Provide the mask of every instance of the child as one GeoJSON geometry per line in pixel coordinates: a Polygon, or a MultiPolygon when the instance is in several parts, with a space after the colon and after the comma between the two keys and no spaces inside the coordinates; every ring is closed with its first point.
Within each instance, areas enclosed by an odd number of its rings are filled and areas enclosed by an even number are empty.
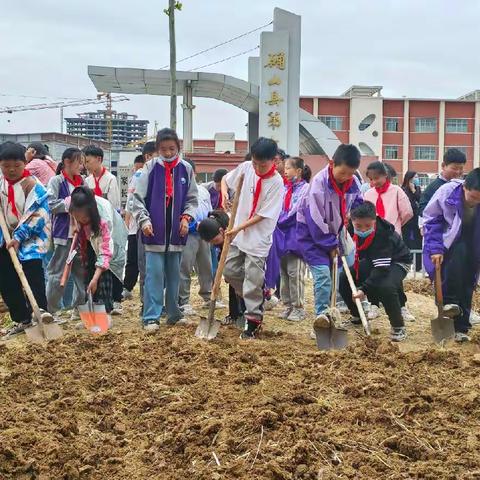
{"type": "Polygon", "coordinates": [[[181,254],[187,240],[189,222],[193,220],[198,204],[198,195],[196,182],[192,167],[179,157],[180,143],[176,132],[168,127],[157,132],[156,146],[159,156],[147,162],[136,184],[132,212],[143,233],[142,237],[146,253],[146,268],[143,319],[144,329],[148,331],[158,330],[164,302],[164,288],[166,291],[166,307],[169,324],[176,324],[182,317],[178,304],[181,254]]]}
{"type": "Polygon", "coordinates": [[[14,326],[3,333],[8,337],[21,333],[32,324],[32,311],[25,296],[21,283],[15,270],[7,247],[13,247],[17,253],[27,279],[40,309],[47,311],[47,301],[45,291],[45,280],[42,259],[47,250],[50,227],[47,192],[40,182],[36,181],[26,169],[25,148],[18,143],[6,142],[0,146],[0,166],[2,173],[2,177],[0,181],[0,205],[12,239],[7,245],[0,230],[0,263],[1,267],[0,284],[0,293],[9,310],[14,326]]]}
{"type": "MultiPolygon", "coordinates": [[[[228,173],[228,170],[222,168],[216,170],[213,175],[213,178],[211,182],[208,182],[203,185],[209,193],[212,207],[213,210],[221,209],[225,209],[227,207],[223,205],[221,191],[221,181],[224,176],[228,173]]],[[[232,195],[229,195],[230,198],[232,195]]]]}
{"type": "Polygon", "coordinates": [[[445,304],[454,304],[460,306],[461,314],[455,318],[455,341],[462,343],[470,340],[468,333],[471,325],[469,320],[473,293],[477,283],[480,266],[480,214],[478,206],[480,202],[480,168],[475,168],[467,176],[464,182],[459,180],[453,180],[445,184],[438,189],[423,212],[424,226],[424,248],[423,257],[425,268],[433,280],[435,272],[435,265],[441,265],[442,271],[442,286],[445,304]]]}
{"type": "Polygon", "coordinates": [[[401,235],[403,226],[413,217],[413,211],[409,200],[402,188],[391,183],[388,171],[386,165],[380,161],[376,161],[369,164],[367,168],[367,177],[369,178],[372,188],[365,192],[364,199],[376,205],[377,215],[386,220],[394,226],[396,232],[401,235]]]}
{"type": "MultiPolygon", "coordinates": [[[[116,177],[103,166],[104,151],[98,147],[90,145],[84,149],[85,161],[85,165],[90,175],[85,180],[85,184],[94,191],[95,195],[107,199],[112,205],[114,209],[120,212],[121,208],[121,200],[120,191],[116,177]]],[[[112,312],[113,315],[121,315],[122,311],[121,301],[122,303],[123,284],[115,275],[113,278],[113,290],[114,308],[112,312]]]]}
{"type": "Polygon", "coordinates": [[[144,145],[142,149],[142,154],[145,161],[145,163],[153,159],[156,155],[156,146],[155,141],[149,141],[144,144],[144,145]]]}
{"type": "MultiPolygon", "coordinates": [[[[209,308],[213,280],[211,255],[209,245],[197,234],[197,225],[208,216],[209,212],[212,210],[209,192],[202,186],[198,184],[198,207],[196,210],[194,218],[189,225],[189,232],[185,248],[182,254],[180,270],[179,306],[185,316],[196,314],[190,304],[191,275],[195,267],[198,278],[199,286],[199,294],[204,301],[204,307],[209,308]]],[[[186,160],[192,167],[195,175],[195,166],[194,162],[190,160],[186,160]]]]}
{"type": "Polygon", "coordinates": [[[282,211],[280,215],[277,228],[283,235],[283,240],[279,248],[280,257],[281,291],[281,298],[285,308],[280,317],[291,321],[299,321],[305,319],[304,302],[305,270],[305,264],[297,245],[296,232],[297,221],[296,216],[302,197],[306,194],[311,175],[311,170],[304,162],[302,158],[296,157],[289,157],[285,163],[285,177],[287,181],[282,211]]]}
{"type": "MultiPolygon", "coordinates": [[[[450,148],[445,152],[441,166],[442,170],[438,178],[431,182],[421,195],[419,207],[419,216],[422,217],[424,209],[437,190],[446,183],[454,179],[462,178],[464,167],[466,163],[466,157],[463,152],[455,148],[450,148]]],[[[419,226],[422,227],[422,220],[419,221],[419,226]]]]}
{"type": "Polygon", "coordinates": [[[360,183],[355,175],[356,170],[360,164],[360,151],[353,145],[342,144],[337,149],[331,162],[314,177],[306,193],[302,199],[297,214],[297,242],[302,256],[309,266],[313,276],[314,288],[315,314],[320,315],[330,305],[331,283],[330,265],[332,260],[338,253],[347,254],[344,246],[340,241],[346,238],[345,228],[348,222],[349,211],[363,201],[360,192],[360,183]]]}
{"type": "Polygon", "coordinates": [[[57,164],[48,154],[48,150],[45,145],[40,142],[32,142],[28,147],[25,154],[26,160],[30,174],[38,179],[42,185],[46,186],[51,178],[55,176],[56,172],[57,164]]]}
{"type": "Polygon", "coordinates": [[[339,286],[340,292],[353,316],[352,323],[360,323],[359,314],[355,304],[355,299],[363,300],[366,294],[374,304],[383,303],[391,325],[391,333],[390,337],[392,341],[403,341],[407,336],[401,309],[403,293],[403,280],[406,276],[412,262],[412,255],[400,236],[395,230],[393,225],[376,214],[376,207],[371,203],[367,201],[350,212],[351,222],[348,230],[352,234],[356,249],[355,263],[351,271],[358,288],[356,295],[353,295],[345,272],[341,273],[339,286]]]}
{"type": "Polygon", "coordinates": [[[69,213],[75,218],[79,242],[79,254],[87,273],[86,277],[87,293],[92,295],[94,302],[104,304],[107,313],[111,313],[113,309],[113,278],[122,279],[125,263],[125,246],[127,242],[128,232],[120,215],[107,200],[99,196],[95,196],[92,190],[85,186],[79,186],[72,192],[69,213]]]}
{"type": "Polygon", "coordinates": [[[263,316],[263,294],[265,261],[272,244],[272,235],[279,217],[282,205],[283,191],[283,180],[276,170],[274,159],[277,153],[277,145],[273,140],[261,137],[251,147],[252,161],[243,162],[234,170],[228,173],[222,180],[222,193],[224,201],[228,201],[228,188],[235,189],[240,175],[244,173],[244,184],[240,195],[238,209],[233,230],[225,233],[231,236],[232,241],[225,265],[224,275],[225,279],[245,301],[246,309],[245,317],[246,321],[245,330],[242,334],[243,339],[253,339],[262,322],[263,316]]]}
{"type": "Polygon", "coordinates": [[[139,274],[138,237],[138,227],[134,217],[131,213],[136,183],[141,174],[141,170],[145,163],[144,155],[139,155],[134,159],[133,170],[133,174],[129,183],[125,215],[125,222],[128,229],[128,236],[127,259],[123,284],[123,298],[128,299],[132,298],[132,291],[136,284],[139,274]]]}
{"type": "MultiPolygon", "coordinates": [[[[69,148],[64,151],[59,168],[61,172],[50,180],[47,188],[49,209],[52,215],[52,233],[54,248],[53,255],[48,266],[47,296],[49,313],[55,314],[61,307],[61,301],[65,291],[60,287],[60,283],[71,247],[75,225],[74,219],[69,215],[68,211],[71,199],[71,195],[75,188],[83,184],[83,180],[80,174],[82,162],[82,152],[76,148],[69,148]]],[[[85,273],[78,254],[73,260],[71,274],[74,284],[74,292],[72,306],[76,307],[85,303],[85,292],[84,281],[85,273]]],[[[72,313],[72,320],[79,318],[75,310],[72,313]]]]}

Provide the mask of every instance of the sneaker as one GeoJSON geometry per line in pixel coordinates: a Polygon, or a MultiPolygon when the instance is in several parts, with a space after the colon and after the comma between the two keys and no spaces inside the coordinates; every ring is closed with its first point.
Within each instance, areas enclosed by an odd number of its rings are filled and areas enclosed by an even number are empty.
{"type": "Polygon", "coordinates": [[[259,319],[255,317],[246,317],[245,328],[240,337],[241,339],[245,339],[249,340],[257,338],[256,337],[256,335],[260,329],[262,324],[262,319],[259,319]]]}
{"type": "Polygon", "coordinates": [[[362,322],[360,318],[361,317],[351,316],[349,320],[349,323],[355,325],[361,325],[362,323],[362,322]]]}
{"type": "Polygon", "coordinates": [[[53,323],[60,325],[67,323],[67,319],[64,318],[57,315],[54,315],[53,318],[53,323]]]}
{"type": "Polygon", "coordinates": [[[184,316],[189,316],[197,315],[197,313],[190,304],[186,304],[182,306],[181,305],[180,309],[184,316]]]}
{"type": "Polygon", "coordinates": [[[227,305],[221,300],[217,300],[216,303],[216,310],[217,308],[219,309],[226,308],[229,306],[227,305]]]}
{"type": "Polygon", "coordinates": [[[399,342],[404,341],[407,337],[406,327],[392,327],[390,333],[390,337],[391,341],[395,342],[399,342]]]}
{"type": "Polygon", "coordinates": [[[470,321],[471,325],[476,325],[480,324],[480,315],[474,311],[472,309],[470,316],[470,321]]]}
{"type": "Polygon", "coordinates": [[[195,324],[195,322],[191,320],[184,318],[182,318],[177,321],[173,323],[168,323],[168,325],[175,326],[187,326],[195,324]]]}
{"type": "Polygon", "coordinates": [[[380,310],[378,306],[372,304],[369,309],[367,316],[368,320],[373,320],[379,317],[380,315],[380,310]]]}
{"type": "Polygon", "coordinates": [[[226,315],[221,321],[221,324],[225,326],[231,325],[236,323],[236,319],[230,316],[230,315],[226,315]]]}
{"type": "Polygon", "coordinates": [[[465,343],[470,341],[471,340],[469,336],[465,333],[461,332],[456,332],[454,338],[455,342],[460,343],[465,343]]]}
{"type": "Polygon", "coordinates": [[[293,308],[290,314],[287,318],[288,321],[297,322],[299,322],[305,319],[305,311],[301,308],[293,308]]]}
{"type": "Polygon", "coordinates": [[[342,315],[343,314],[348,314],[349,310],[349,309],[345,302],[343,300],[339,302],[337,302],[336,307],[342,315]]]}
{"type": "Polygon", "coordinates": [[[287,319],[291,312],[292,312],[293,308],[294,307],[286,307],[278,316],[278,318],[283,319],[287,319]]]}
{"type": "Polygon", "coordinates": [[[115,315],[118,316],[123,314],[123,308],[121,303],[119,302],[114,302],[113,305],[113,310],[111,311],[111,315],[115,315]]]}
{"type": "Polygon", "coordinates": [[[150,322],[143,325],[143,330],[147,333],[152,333],[158,330],[159,330],[160,327],[158,323],[154,322],[150,322]]]}
{"type": "Polygon", "coordinates": [[[124,300],[131,300],[133,297],[133,293],[130,291],[126,289],[124,289],[122,293],[122,296],[124,300]]]}
{"type": "Polygon", "coordinates": [[[25,330],[33,325],[32,321],[27,323],[17,323],[15,324],[11,327],[4,331],[3,335],[3,339],[6,339],[11,338],[17,335],[24,333],[25,330]]]}
{"type": "Polygon", "coordinates": [[[316,318],[314,324],[319,328],[328,328],[330,325],[330,320],[328,316],[324,314],[319,314],[316,318]]]}
{"type": "Polygon", "coordinates": [[[370,309],[371,309],[371,305],[369,301],[367,300],[363,300],[361,303],[365,314],[369,313],[370,309]]]}
{"type": "Polygon", "coordinates": [[[70,321],[73,322],[75,322],[81,320],[79,312],[77,308],[73,308],[70,317],[70,321]]]}
{"type": "Polygon", "coordinates": [[[404,321],[414,322],[415,321],[415,317],[411,314],[406,306],[402,307],[401,306],[401,311],[402,317],[404,321]]]}
{"type": "Polygon", "coordinates": [[[264,310],[266,311],[273,310],[279,302],[279,300],[275,295],[271,295],[271,297],[270,298],[265,300],[263,306],[264,310]]]}
{"type": "Polygon", "coordinates": [[[240,336],[239,338],[243,340],[255,340],[255,332],[247,331],[243,331],[240,336]]]}

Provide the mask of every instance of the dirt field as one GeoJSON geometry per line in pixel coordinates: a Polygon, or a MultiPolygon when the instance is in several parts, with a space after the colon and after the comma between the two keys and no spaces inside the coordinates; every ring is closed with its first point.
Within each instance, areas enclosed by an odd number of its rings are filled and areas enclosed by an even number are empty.
{"type": "Polygon", "coordinates": [[[427,286],[416,284],[409,286],[419,293],[408,292],[410,308],[418,320],[408,325],[409,339],[398,347],[387,341],[388,327],[385,316],[373,323],[373,336],[367,340],[352,330],[350,347],[341,353],[319,353],[309,335],[312,319],[293,325],[268,314],[261,341],[240,342],[236,328],[224,328],[216,341],[208,343],[195,339],[192,327],[164,327],[157,334],[145,336],[139,328],[137,303],[126,301],[126,312],[110,333],[102,337],[91,337],[67,325],[68,334],[62,341],[43,347],[28,345],[21,339],[0,344],[0,479],[131,479],[312,479],[480,479],[480,357],[480,335],[475,332],[472,344],[442,348],[431,345],[429,321],[436,311],[427,286]]]}

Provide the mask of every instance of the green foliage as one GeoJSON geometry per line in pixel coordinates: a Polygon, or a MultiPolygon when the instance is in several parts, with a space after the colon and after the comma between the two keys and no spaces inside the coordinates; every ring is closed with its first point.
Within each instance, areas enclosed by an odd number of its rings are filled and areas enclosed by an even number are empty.
{"type": "MultiPolygon", "coordinates": [[[[181,2],[177,1],[175,4],[174,9],[180,11],[182,10],[183,4],[181,2]]],[[[170,8],[168,8],[163,10],[166,15],[169,16],[170,14],[170,8]]]]}

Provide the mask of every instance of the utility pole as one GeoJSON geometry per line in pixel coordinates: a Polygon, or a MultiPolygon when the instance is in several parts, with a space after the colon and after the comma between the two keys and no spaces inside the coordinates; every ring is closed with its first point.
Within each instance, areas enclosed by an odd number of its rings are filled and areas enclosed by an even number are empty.
{"type": "Polygon", "coordinates": [[[175,26],[175,8],[181,9],[181,4],[175,0],[169,0],[169,7],[167,11],[169,18],[169,33],[170,55],[170,76],[171,84],[170,107],[170,127],[176,130],[177,124],[177,119],[176,115],[177,109],[176,77],[176,49],[175,26]]]}

